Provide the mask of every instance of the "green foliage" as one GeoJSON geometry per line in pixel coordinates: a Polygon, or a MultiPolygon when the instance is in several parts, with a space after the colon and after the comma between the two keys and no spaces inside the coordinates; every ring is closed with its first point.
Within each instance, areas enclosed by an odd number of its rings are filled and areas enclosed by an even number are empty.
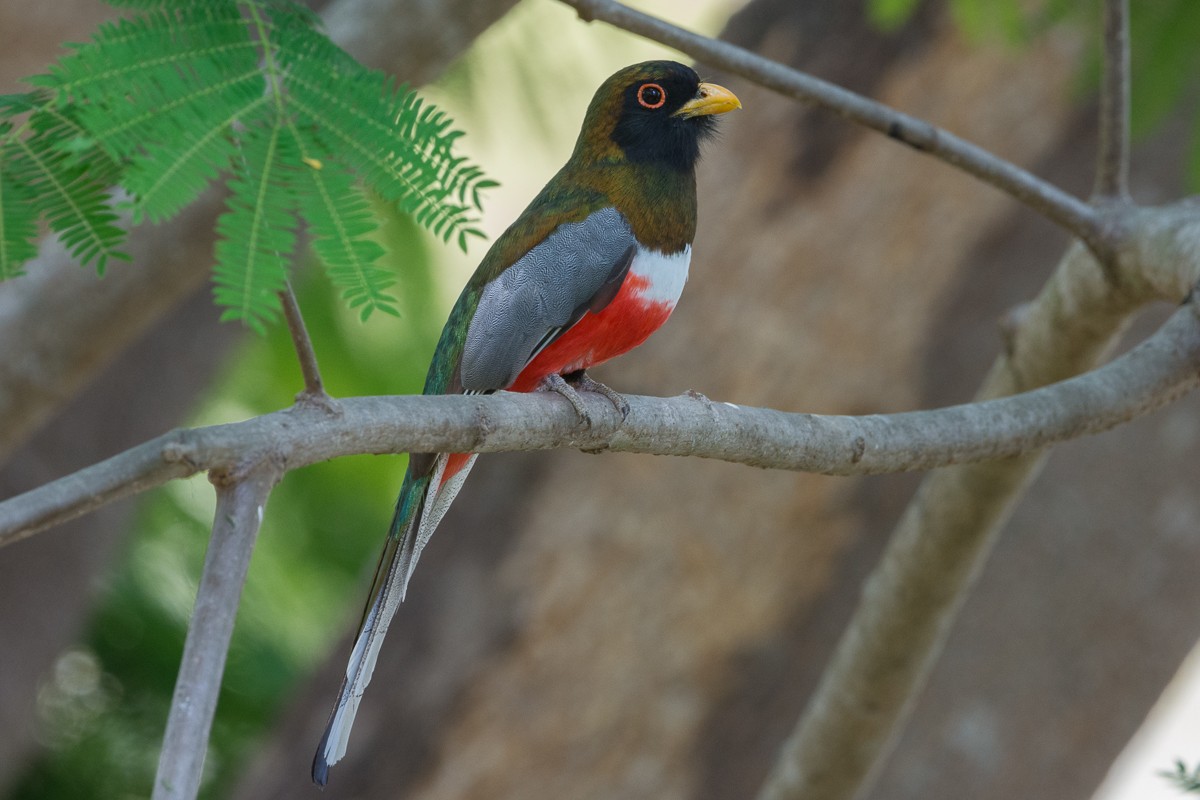
{"type": "Polygon", "coordinates": [[[50,228],[59,234],[70,252],[85,262],[94,261],[101,272],[109,258],[128,258],[117,249],[124,235],[116,224],[117,216],[108,202],[108,189],[119,171],[116,163],[90,145],[77,117],[77,108],[51,102],[47,93],[35,92],[0,97],[0,179],[4,186],[0,216],[4,223],[4,235],[0,250],[0,277],[18,274],[21,263],[31,255],[38,220],[43,217],[50,228]]]}
{"type": "MultiPolygon", "coordinates": [[[[972,39],[980,40],[998,36],[1008,41],[1015,42],[1025,37],[1027,26],[1026,16],[1019,4],[1005,0],[948,0],[949,11],[956,24],[972,39]]],[[[867,7],[868,14],[874,24],[886,31],[896,30],[910,18],[920,5],[920,0],[871,0],[867,7]]]]}
{"type": "Polygon", "coordinates": [[[1196,75],[1200,69],[1200,50],[1195,46],[1200,33],[1200,4],[1190,0],[1145,0],[1131,7],[1131,40],[1140,45],[1131,56],[1133,67],[1131,90],[1134,106],[1134,126],[1139,134],[1146,133],[1158,126],[1177,105],[1184,91],[1195,87],[1195,83],[1186,79],[1196,75]]]}
{"type": "Polygon", "coordinates": [[[872,22],[883,30],[890,31],[896,30],[910,18],[919,4],[919,0],[871,0],[867,8],[868,14],[872,22]]]}
{"type": "Polygon", "coordinates": [[[286,286],[287,274],[286,255],[293,250],[294,238],[289,181],[285,174],[285,165],[299,160],[295,148],[288,148],[289,139],[277,125],[263,125],[247,131],[242,138],[241,158],[236,161],[229,187],[232,193],[228,211],[219,218],[216,228],[222,239],[216,245],[215,300],[226,309],[221,319],[242,319],[261,332],[263,323],[278,307],[277,295],[286,286]]]}
{"type": "Polygon", "coordinates": [[[1010,42],[1019,42],[1027,36],[1026,19],[1021,6],[1014,2],[995,2],[995,0],[950,0],[950,7],[952,18],[971,38],[978,40],[991,36],[999,35],[1003,40],[1010,42]]]}
{"type": "Polygon", "coordinates": [[[35,91],[0,98],[0,277],[14,276],[31,256],[39,219],[62,237],[73,255],[102,269],[109,258],[125,258],[112,187],[124,188],[133,220],[157,222],[177,214],[222,175],[232,196],[218,223],[214,296],[229,317],[261,331],[280,314],[278,293],[285,285],[301,223],[311,232],[314,249],[348,303],[365,318],[375,311],[397,314],[397,300],[387,291],[396,280],[377,264],[384,250],[367,236],[379,225],[367,193],[383,198],[440,237],[465,249],[469,237],[483,236],[475,226],[481,191],[495,184],[454,151],[457,132],[447,115],[381,74],[362,67],[315,28],[316,16],[289,0],[109,0],[138,14],[100,27],[89,43],[75,46],[43,75],[30,79],[35,91]]]}
{"type": "Polygon", "coordinates": [[[25,212],[32,200],[26,187],[15,181],[6,171],[0,171],[0,281],[20,274],[19,265],[34,256],[36,252],[33,242],[36,232],[35,216],[25,212]]]}
{"type": "Polygon", "coordinates": [[[1183,793],[1200,793],[1200,764],[1190,771],[1183,759],[1176,759],[1174,771],[1162,770],[1159,774],[1177,787],[1183,793]]]}

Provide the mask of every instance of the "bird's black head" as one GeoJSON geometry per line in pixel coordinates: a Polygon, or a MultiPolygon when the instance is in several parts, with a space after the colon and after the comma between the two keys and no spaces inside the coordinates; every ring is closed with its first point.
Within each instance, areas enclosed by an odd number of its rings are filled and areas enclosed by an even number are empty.
{"type": "Polygon", "coordinates": [[[682,171],[693,169],[699,154],[699,141],[714,130],[714,116],[740,107],[737,97],[721,86],[701,82],[696,72],[686,65],[671,61],[648,61],[628,67],[611,76],[598,90],[589,109],[579,144],[598,155],[615,145],[626,159],[635,163],[650,163],[682,171]]]}

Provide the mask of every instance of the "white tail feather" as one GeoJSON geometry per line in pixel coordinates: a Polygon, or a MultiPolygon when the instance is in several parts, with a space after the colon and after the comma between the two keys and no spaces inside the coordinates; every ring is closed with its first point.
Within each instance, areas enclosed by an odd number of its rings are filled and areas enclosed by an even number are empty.
{"type": "Polygon", "coordinates": [[[412,555],[401,591],[401,599],[421,553],[460,490],[478,455],[473,453],[456,474],[452,476],[438,492],[434,493],[432,487],[441,481],[448,456],[439,455],[435,472],[435,481],[431,482],[430,492],[426,499],[425,509],[420,522],[412,555]]]}
{"type": "Polygon", "coordinates": [[[413,527],[403,533],[400,545],[395,549],[382,586],[364,620],[350,657],[339,697],[314,762],[313,776],[315,781],[323,785],[329,768],[342,759],[346,752],[351,730],[362,697],[371,679],[386,632],[405,593],[420,555],[462,486],[477,457],[473,453],[463,467],[442,486],[442,479],[449,456],[439,453],[427,490],[420,518],[413,527]]]}

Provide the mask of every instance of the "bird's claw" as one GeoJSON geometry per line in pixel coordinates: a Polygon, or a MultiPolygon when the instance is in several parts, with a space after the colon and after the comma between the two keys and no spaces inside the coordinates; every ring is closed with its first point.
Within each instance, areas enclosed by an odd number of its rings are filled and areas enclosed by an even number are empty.
{"type": "Polygon", "coordinates": [[[593,379],[582,371],[575,380],[576,387],[580,390],[592,392],[600,394],[607,398],[621,415],[623,423],[630,412],[630,406],[625,397],[607,385],[593,379]]]}
{"type": "Polygon", "coordinates": [[[579,394],[561,375],[554,373],[544,378],[538,388],[539,391],[545,391],[557,393],[566,399],[572,406],[585,427],[591,427],[592,421],[579,394]]]}
{"type": "Polygon", "coordinates": [[[556,392],[568,400],[585,426],[590,427],[592,423],[590,415],[587,411],[579,392],[584,391],[600,394],[610,401],[615,408],[621,415],[622,422],[626,419],[630,411],[630,405],[622,395],[606,385],[593,379],[582,370],[565,377],[558,374],[553,374],[546,377],[539,386],[539,390],[556,392]]]}

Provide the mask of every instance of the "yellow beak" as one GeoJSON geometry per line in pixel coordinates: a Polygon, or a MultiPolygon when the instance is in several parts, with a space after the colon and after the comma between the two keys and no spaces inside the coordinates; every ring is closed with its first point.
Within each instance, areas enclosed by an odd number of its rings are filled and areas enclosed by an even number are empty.
{"type": "Polygon", "coordinates": [[[686,118],[724,113],[741,108],[741,102],[731,91],[719,85],[710,83],[701,83],[695,97],[686,103],[676,111],[674,115],[686,118]]]}

